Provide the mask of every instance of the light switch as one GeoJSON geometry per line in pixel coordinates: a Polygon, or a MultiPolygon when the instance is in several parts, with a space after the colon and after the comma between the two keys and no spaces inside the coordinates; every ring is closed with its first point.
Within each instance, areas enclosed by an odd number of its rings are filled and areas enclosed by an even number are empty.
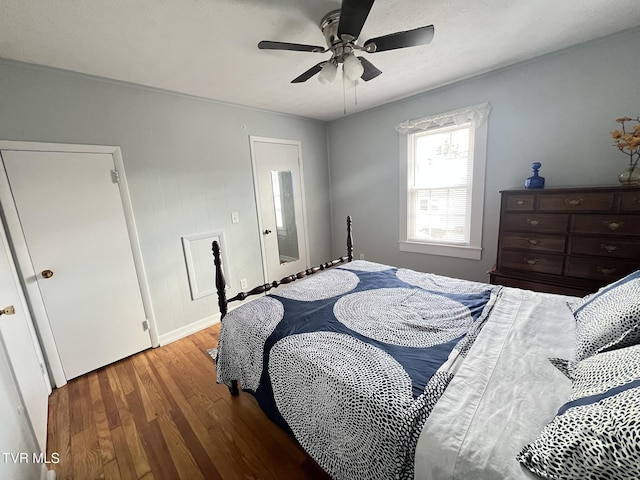
{"type": "Polygon", "coordinates": [[[233,223],[239,223],[239,216],[238,212],[232,212],[231,216],[232,222],[233,223]]]}

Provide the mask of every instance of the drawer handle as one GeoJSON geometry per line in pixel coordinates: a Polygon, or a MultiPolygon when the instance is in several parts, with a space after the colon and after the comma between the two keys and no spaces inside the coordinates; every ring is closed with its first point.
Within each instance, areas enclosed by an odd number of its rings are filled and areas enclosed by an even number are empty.
{"type": "Polygon", "coordinates": [[[615,273],[617,269],[615,268],[606,268],[597,266],[596,269],[598,272],[603,274],[608,275],[615,273]]]}
{"type": "Polygon", "coordinates": [[[611,245],[601,244],[600,247],[610,253],[616,251],[618,247],[615,245],[611,245]]]}
{"type": "Polygon", "coordinates": [[[605,220],[604,224],[610,229],[608,230],[614,231],[624,226],[624,222],[606,222],[605,220]]]}
{"type": "MultiPolygon", "coordinates": [[[[516,202],[515,202],[517,206],[523,206],[527,203],[526,202],[525,200],[518,199],[520,200],[516,200],[516,202]]],[[[638,201],[640,202],[640,198],[638,201]]]]}
{"type": "Polygon", "coordinates": [[[524,263],[531,266],[536,265],[539,263],[538,259],[532,259],[524,258],[524,263]]]}
{"type": "Polygon", "coordinates": [[[528,244],[534,246],[539,244],[540,242],[539,240],[535,239],[527,239],[528,244]]]}
{"type": "Polygon", "coordinates": [[[532,219],[527,218],[526,222],[530,225],[533,226],[537,226],[541,224],[542,223],[540,220],[532,219]]]}
{"type": "Polygon", "coordinates": [[[584,199],[580,198],[581,199],[565,199],[565,204],[569,206],[578,206],[583,204],[584,203],[584,199]]]}

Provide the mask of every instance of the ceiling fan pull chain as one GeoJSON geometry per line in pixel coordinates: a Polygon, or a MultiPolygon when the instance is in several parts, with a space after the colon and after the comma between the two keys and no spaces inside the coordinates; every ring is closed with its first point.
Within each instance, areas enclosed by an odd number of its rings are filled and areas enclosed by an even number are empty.
{"type": "Polygon", "coordinates": [[[343,83],[342,81],[343,87],[343,115],[345,115],[345,117],[347,113],[346,104],[346,79],[343,72],[343,83]]]}

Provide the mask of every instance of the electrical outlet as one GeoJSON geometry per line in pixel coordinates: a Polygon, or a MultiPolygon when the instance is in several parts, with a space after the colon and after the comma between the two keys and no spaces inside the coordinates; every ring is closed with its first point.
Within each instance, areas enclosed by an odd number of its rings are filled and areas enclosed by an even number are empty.
{"type": "Polygon", "coordinates": [[[365,258],[364,254],[362,252],[360,255],[360,260],[364,260],[365,258]]]}
{"type": "Polygon", "coordinates": [[[243,290],[248,288],[247,280],[245,279],[241,279],[240,283],[241,287],[243,290]]]}

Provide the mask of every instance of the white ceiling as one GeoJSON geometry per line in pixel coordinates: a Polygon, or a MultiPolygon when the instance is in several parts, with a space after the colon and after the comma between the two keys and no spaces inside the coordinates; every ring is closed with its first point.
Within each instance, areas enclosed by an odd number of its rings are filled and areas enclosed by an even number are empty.
{"type": "Polygon", "coordinates": [[[640,5],[636,0],[378,0],[373,6],[358,43],[369,38],[430,24],[435,24],[435,37],[430,45],[364,55],[384,73],[369,82],[360,82],[356,89],[357,107],[354,103],[354,91],[348,91],[345,103],[341,81],[329,86],[321,85],[315,77],[302,84],[291,84],[290,80],[330,55],[305,52],[257,50],[259,40],[271,40],[324,46],[324,39],[318,25],[324,14],[341,7],[338,0],[0,0],[0,57],[79,72],[241,105],[323,120],[331,120],[342,116],[345,105],[349,114],[364,110],[465,78],[616,32],[640,25],[640,5]]]}

